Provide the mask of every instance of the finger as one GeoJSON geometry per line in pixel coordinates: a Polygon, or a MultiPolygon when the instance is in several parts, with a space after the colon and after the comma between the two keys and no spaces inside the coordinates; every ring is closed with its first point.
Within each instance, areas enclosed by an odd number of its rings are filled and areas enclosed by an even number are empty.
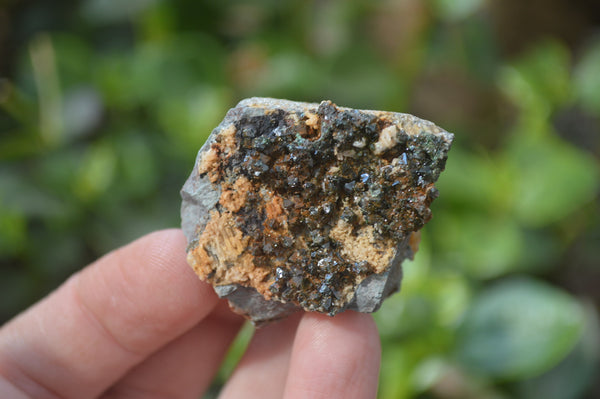
{"type": "Polygon", "coordinates": [[[0,376],[0,397],[4,398],[21,399],[28,399],[31,398],[6,380],[0,376]]]}
{"type": "Polygon", "coordinates": [[[53,397],[76,398],[97,396],[132,367],[158,348],[189,329],[211,312],[217,302],[217,297],[209,286],[199,281],[185,261],[185,240],[180,230],[168,230],[151,234],[104,257],[71,278],[55,292],[0,330],[0,375],[4,375],[11,383],[33,397],[53,397]]]}
{"type": "Polygon", "coordinates": [[[272,398],[277,399],[282,398],[285,385],[292,345],[301,314],[299,313],[291,316],[287,319],[268,326],[257,329],[254,334],[247,349],[231,377],[227,382],[220,395],[219,399],[230,399],[254,397],[264,399],[272,398]]]}
{"type": "Polygon", "coordinates": [[[126,398],[130,399],[154,397],[175,398],[198,398],[209,386],[231,342],[236,335],[243,322],[243,318],[232,314],[227,306],[219,307],[199,324],[158,351],[133,369],[121,380],[101,397],[106,398],[126,398]]]}
{"type": "Polygon", "coordinates": [[[332,318],[319,314],[306,314],[299,325],[292,352],[284,397],[288,399],[293,398],[376,398],[381,351],[377,329],[371,316],[353,312],[344,312],[332,318]]]}

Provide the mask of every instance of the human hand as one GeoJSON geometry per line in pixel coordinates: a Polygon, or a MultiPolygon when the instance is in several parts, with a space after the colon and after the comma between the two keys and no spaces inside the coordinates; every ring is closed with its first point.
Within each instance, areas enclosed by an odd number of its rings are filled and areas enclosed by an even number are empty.
{"type": "MultiPolygon", "coordinates": [[[[5,325],[0,330],[0,398],[198,398],[209,386],[228,348],[244,321],[241,317],[232,313],[208,285],[198,279],[185,261],[185,239],[180,230],[165,230],[148,235],[107,255],[73,276],[53,293],[5,325]]],[[[376,396],[381,346],[372,316],[347,311],[332,318],[318,314],[297,314],[283,321],[257,330],[239,364],[221,392],[221,398],[371,398],[376,396]]]]}

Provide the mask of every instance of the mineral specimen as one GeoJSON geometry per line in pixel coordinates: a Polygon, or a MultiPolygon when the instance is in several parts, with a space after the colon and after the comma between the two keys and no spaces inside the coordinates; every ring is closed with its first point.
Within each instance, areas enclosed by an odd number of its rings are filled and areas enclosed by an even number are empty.
{"type": "Polygon", "coordinates": [[[251,98],[242,101],[228,113],[200,150],[192,173],[182,189],[182,228],[188,240],[188,261],[200,278],[211,283],[219,296],[227,298],[232,308],[257,324],[269,322],[301,309],[334,315],[347,309],[368,312],[376,311],[384,299],[399,288],[402,260],[413,257],[419,241],[419,230],[431,217],[429,206],[438,193],[433,184],[443,169],[453,136],[430,122],[406,114],[341,108],[329,101],[314,104],[264,98],[251,98]]]}

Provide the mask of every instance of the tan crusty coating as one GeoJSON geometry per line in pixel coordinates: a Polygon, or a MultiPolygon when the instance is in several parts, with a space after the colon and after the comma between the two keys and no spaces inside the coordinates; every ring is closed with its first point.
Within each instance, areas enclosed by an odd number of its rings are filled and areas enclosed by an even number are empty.
{"type": "Polygon", "coordinates": [[[242,176],[237,179],[233,185],[225,188],[222,192],[219,202],[224,208],[231,212],[235,212],[239,211],[246,201],[247,196],[249,191],[252,190],[252,186],[246,177],[242,176]]]}
{"type": "Polygon", "coordinates": [[[374,227],[366,225],[357,232],[353,233],[351,225],[340,218],[337,224],[330,232],[330,237],[337,241],[341,245],[342,254],[354,262],[367,261],[374,267],[376,273],[381,273],[388,267],[395,254],[396,250],[391,240],[387,240],[382,243],[377,241],[374,234],[374,227]]]}
{"type": "Polygon", "coordinates": [[[248,240],[236,226],[230,212],[221,213],[217,211],[211,211],[211,217],[199,239],[197,246],[188,252],[188,261],[201,279],[213,281],[216,285],[223,284],[238,284],[254,287],[268,299],[270,295],[268,288],[269,284],[264,281],[268,274],[266,270],[255,267],[252,255],[246,251],[248,240]]]}

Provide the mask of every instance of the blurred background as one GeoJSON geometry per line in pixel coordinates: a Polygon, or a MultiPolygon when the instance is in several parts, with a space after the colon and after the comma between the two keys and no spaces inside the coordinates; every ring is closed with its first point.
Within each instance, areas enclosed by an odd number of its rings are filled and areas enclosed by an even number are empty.
{"type": "MultiPolygon", "coordinates": [[[[433,204],[434,219],[424,228],[422,246],[414,261],[406,263],[402,292],[389,299],[375,316],[384,342],[379,398],[600,398],[600,228],[599,197],[600,120],[600,3],[593,0],[311,0],[212,1],[208,0],[0,0],[0,324],[49,292],[73,272],[104,253],[150,231],[179,225],[179,190],[193,166],[196,151],[231,106],[248,96],[268,96],[316,102],[329,98],[339,105],[413,113],[455,133],[456,141],[438,185],[441,196],[433,204]]],[[[230,353],[208,398],[215,396],[252,332],[246,327],[230,353]]]]}

